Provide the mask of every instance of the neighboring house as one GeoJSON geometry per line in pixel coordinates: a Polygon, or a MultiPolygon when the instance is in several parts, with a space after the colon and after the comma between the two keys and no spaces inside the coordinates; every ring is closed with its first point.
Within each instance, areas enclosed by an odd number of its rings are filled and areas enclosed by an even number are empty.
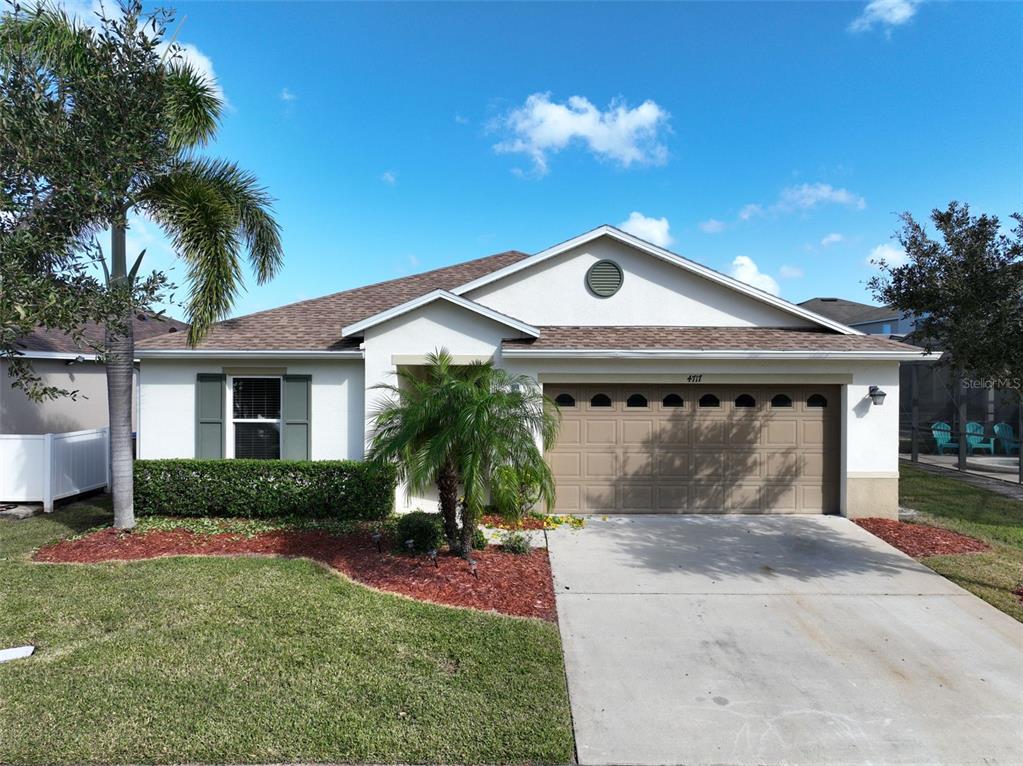
{"type": "MultiPolygon", "coordinates": [[[[85,345],[79,346],[66,333],[40,328],[18,342],[22,356],[31,360],[33,369],[42,379],[43,384],[77,392],[76,398],[64,397],[38,402],[31,401],[22,390],[13,388],[5,360],[0,361],[0,434],[35,434],[68,432],[102,427],[108,424],[108,410],[105,368],[97,359],[96,348],[103,344],[104,332],[102,326],[90,322],[83,330],[85,345]]],[[[173,333],[187,334],[187,324],[171,319],[159,320],[150,315],[140,314],[134,321],[135,340],[173,333]]]]}
{"type": "Polygon", "coordinates": [[[916,317],[889,306],[879,306],[830,297],[818,297],[797,304],[821,315],[836,320],[867,334],[873,335],[894,336],[901,339],[912,333],[916,326],[916,317]]]}
{"type": "MultiPolygon", "coordinates": [[[[563,420],[558,444],[547,455],[557,481],[558,512],[842,512],[852,516],[897,516],[898,407],[872,404],[871,387],[878,386],[897,402],[900,361],[921,358],[921,349],[869,336],[610,227],[603,226],[531,256],[513,251],[217,323],[198,348],[188,348],[183,332],[138,343],[141,362],[139,452],[141,458],[237,457],[334,459],[362,457],[381,392],[374,387],[395,381],[397,368],[423,365],[427,353],[444,346],[462,364],[481,358],[536,379],[561,408],[563,420]]],[[[426,506],[430,499],[401,496],[400,507],[426,506]]]]}
{"type": "MultiPolygon", "coordinates": [[[[912,412],[914,391],[917,399],[920,445],[922,451],[930,451],[935,447],[930,428],[933,422],[946,422],[957,428],[957,387],[948,365],[919,362],[902,366],[900,374],[900,429],[902,433],[901,450],[907,453],[910,449],[909,437],[912,431],[912,412]]],[[[916,327],[917,317],[887,306],[879,306],[830,297],[820,297],[801,302],[800,306],[845,324],[864,333],[900,340],[911,340],[916,327]]],[[[1017,424],[1019,416],[1019,396],[1013,391],[988,385],[987,381],[969,380],[964,393],[967,410],[967,420],[985,424],[989,437],[993,432],[993,424],[1001,422],[1017,424]]]]}

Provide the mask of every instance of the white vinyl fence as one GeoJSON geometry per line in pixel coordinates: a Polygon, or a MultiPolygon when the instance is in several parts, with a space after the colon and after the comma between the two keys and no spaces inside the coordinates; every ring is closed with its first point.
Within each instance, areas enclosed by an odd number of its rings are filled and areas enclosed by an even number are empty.
{"type": "Polygon", "coordinates": [[[56,434],[22,435],[0,434],[0,502],[42,502],[46,512],[52,511],[55,500],[91,490],[109,486],[109,427],[56,434]]]}

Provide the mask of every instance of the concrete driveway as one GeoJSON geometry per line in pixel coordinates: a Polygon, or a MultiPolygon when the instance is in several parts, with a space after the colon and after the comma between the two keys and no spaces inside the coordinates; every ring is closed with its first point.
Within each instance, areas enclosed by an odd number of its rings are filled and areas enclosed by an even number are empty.
{"type": "Polygon", "coordinates": [[[639,516],[589,519],[584,530],[557,530],[548,536],[580,764],[1023,764],[1023,626],[849,522],[838,517],[639,516]]]}

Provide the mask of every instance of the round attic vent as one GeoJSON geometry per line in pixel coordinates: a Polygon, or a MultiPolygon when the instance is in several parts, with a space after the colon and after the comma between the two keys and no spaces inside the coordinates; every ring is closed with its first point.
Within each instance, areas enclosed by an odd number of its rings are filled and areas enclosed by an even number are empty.
{"type": "Polygon", "coordinates": [[[623,280],[623,272],[617,263],[609,260],[601,260],[591,266],[586,275],[586,283],[589,289],[597,296],[606,298],[615,294],[621,287],[623,280]]]}

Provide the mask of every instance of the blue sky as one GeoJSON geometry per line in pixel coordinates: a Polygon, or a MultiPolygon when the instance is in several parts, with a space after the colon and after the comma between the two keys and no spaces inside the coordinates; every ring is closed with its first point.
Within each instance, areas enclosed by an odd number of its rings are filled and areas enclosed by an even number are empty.
{"type": "MultiPolygon", "coordinates": [[[[867,300],[871,253],[890,243],[899,210],[921,217],[954,198],[1004,218],[1023,205],[1023,4],[878,1],[867,2],[586,4],[180,3],[180,39],[199,63],[213,71],[229,103],[218,139],[208,150],[255,172],[275,197],[286,250],[286,267],[269,286],[250,285],[235,306],[240,314],[514,248],[534,252],[603,223],[631,222],[636,232],[720,271],[738,275],[796,302],[820,294],[867,300]]],[[[139,221],[132,242],[150,247],[152,266],[174,264],[153,225],[139,221]]],[[[179,265],[170,273],[180,283],[185,273],[179,265]]]]}

